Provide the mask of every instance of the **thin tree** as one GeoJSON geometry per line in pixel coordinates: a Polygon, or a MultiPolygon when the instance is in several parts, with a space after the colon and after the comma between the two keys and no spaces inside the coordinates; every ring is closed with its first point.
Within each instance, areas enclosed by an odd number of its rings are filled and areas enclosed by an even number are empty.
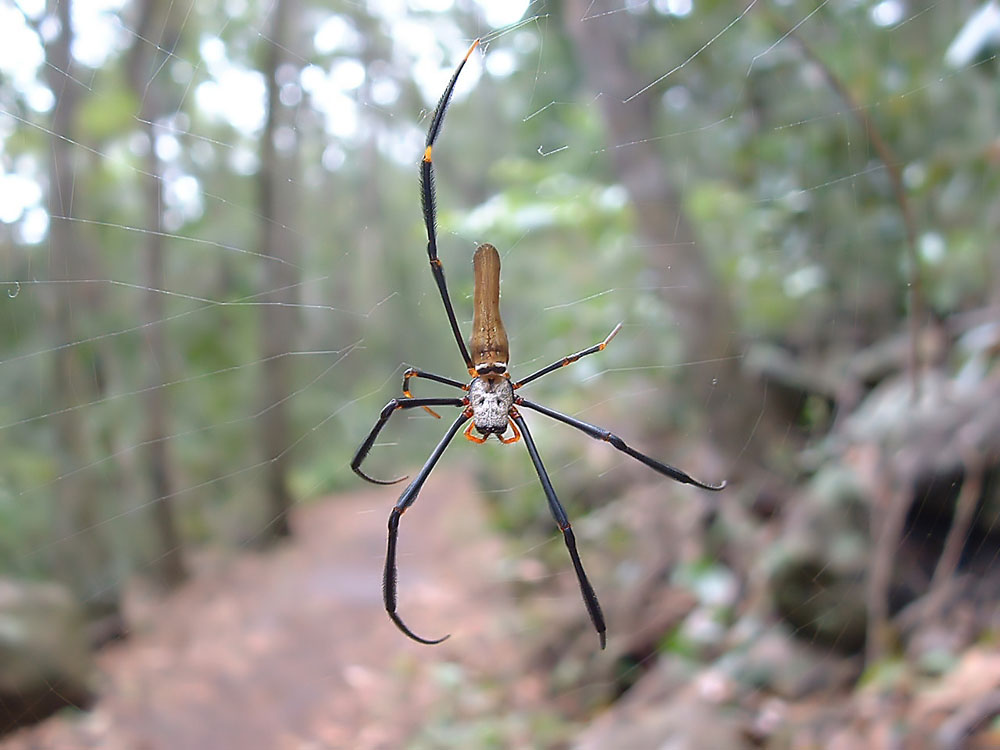
{"type": "Polygon", "coordinates": [[[601,94],[597,100],[610,144],[629,144],[625,147],[610,149],[614,168],[633,205],[649,268],[661,278],[663,287],[670,290],[663,298],[675,318],[687,361],[705,364],[682,374],[683,389],[697,402],[708,406],[714,439],[730,457],[740,457],[746,466],[757,455],[767,433],[766,402],[758,386],[742,376],[739,359],[740,349],[733,346],[736,319],[728,298],[698,245],[695,229],[682,207],[683,195],[668,174],[663,154],[658,149],[655,96],[639,96],[625,102],[640,78],[629,57],[643,31],[638,20],[621,13],[609,18],[588,18],[589,0],[570,0],[564,13],[565,24],[589,88],[601,94]],[[725,384],[725,392],[742,394],[723,403],[715,393],[717,382],[725,384]]]}
{"type": "Polygon", "coordinates": [[[102,286],[82,281],[100,278],[94,250],[72,219],[79,215],[78,204],[85,191],[78,190],[77,128],[82,87],[74,73],[71,52],[74,37],[71,0],[50,0],[46,11],[60,23],[45,43],[45,79],[56,100],[50,124],[47,207],[50,218],[48,237],[49,278],[54,282],[46,310],[54,338],[51,415],[61,479],[57,484],[54,529],[57,539],[54,563],[60,577],[87,603],[117,606],[117,591],[107,583],[111,545],[101,542],[107,530],[100,527],[99,509],[106,488],[96,472],[78,470],[93,463],[93,446],[101,444],[80,407],[99,399],[102,373],[101,350],[89,344],[67,345],[83,340],[81,319],[102,306],[102,286]]]}
{"type": "Polygon", "coordinates": [[[293,501],[288,484],[291,439],[288,399],[292,386],[291,359],[286,355],[293,350],[299,321],[294,308],[298,300],[298,260],[300,253],[297,233],[290,227],[295,220],[294,209],[298,204],[296,181],[299,142],[294,124],[295,109],[281,101],[282,82],[294,85],[298,77],[293,75],[298,61],[290,51],[294,45],[293,19],[297,17],[294,0],[277,0],[271,10],[271,23],[262,70],[267,79],[267,119],[261,141],[261,165],[258,177],[260,229],[260,254],[266,259],[263,268],[260,328],[260,352],[262,367],[261,414],[258,420],[260,446],[266,463],[266,497],[268,521],[261,538],[266,542],[291,534],[288,513],[293,501]]]}
{"type": "Polygon", "coordinates": [[[164,269],[165,238],[162,221],[163,194],[162,165],[156,150],[157,127],[169,110],[168,62],[179,42],[182,29],[191,9],[190,0],[176,0],[170,3],[146,0],[141,5],[138,32],[127,57],[129,83],[140,102],[138,118],[149,142],[142,175],[145,203],[143,246],[143,270],[142,329],[146,347],[147,387],[143,392],[145,430],[144,459],[152,500],[153,526],[158,548],[150,563],[153,578],[167,588],[174,587],[184,580],[186,573],[181,543],[173,506],[173,474],[169,450],[169,425],[167,395],[161,385],[169,381],[169,354],[164,328],[164,296],[158,291],[166,288],[164,269]]]}

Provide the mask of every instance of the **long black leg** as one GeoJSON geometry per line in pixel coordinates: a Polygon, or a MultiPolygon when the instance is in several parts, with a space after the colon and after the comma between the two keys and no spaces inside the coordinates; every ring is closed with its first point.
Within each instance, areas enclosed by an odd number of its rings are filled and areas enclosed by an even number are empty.
{"type": "Polygon", "coordinates": [[[421,168],[420,177],[422,209],[428,238],[427,250],[433,276],[437,285],[455,338],[468,370],[474,375],[473,364],[466,345],[459,328],[448,291],[442,264],[438,257],[436,226],[436,213],[432,149],[442,127],[446,110],[450,102],[458,77],[480,40],[476,40],[469,49],[457,68],[435,109],[427,136],[421,168]]]}
{"type": "MultiPolygon", "coordinates": [[[[416,368],[409,368],[403,373],[402,392],[405,397],[409,399],[413,397],[409,389],[409,380],[414,377],[419,377],[427,379],[464,390],[468,390],[468,385],[452,379],[432,373],[420,370],[416,368]]],[[[425,405],[424,410],[436,418],[441,418],[438,414],[430,408],[425,405]]]]}
{"type": "Polygon", "coordinates": [[[551,372],[573,363],[583,357],[603,350],[611,341],[615,337],[622,327],[622,323],[619,323],[603,341],[588,348],[575,353],[553,363],[537,371],[515,383],[513,387],[516,389],[551,372]]]}
{"type": "Polygon", "coordinates": [[[606,643],[606,624],[595,592],[587,577],[578,554],[574,534],[567,516],[554,490],[523,417],[512,409],[511,417],[520,429],[526,446],[547,498],[550,510],[563,536],[575,570],[583,599],[592,622],[599,636],[600,648],[604,650],[606,643]]]}
{"type": "Polygon", "coordinates": [[[385,485],[395,484],[407,478],[405,475],[392,480],[383,480],[374,478],[364,473],[360,468],[381,430],[396,410],[432,406],[465,406],[464,398],[420,398],[418,399],[393,399],[386,404],[372,429],[353,457],[351,464],[352,470],[362,478],[374,484],[385,485]]]}
{"type": "Polygon", "coordinates": [[[602,440],[607,442],[620,451],[632,457],[661,474],[680,482],[694,485],[703,489],[714,491],[722,490],[726,485],[725,480],[718,484],[710,484],[699,481],[683,471],[674,467],[661,462],[635,450],[626,444],[621,438],[607,430],[571,417],[549,408],[518,397],[514,400],[518,404],[534,410],[578,429],[596,439],[602,440]]]}
{"type": "Polygon", "coordinates": [[[449,635],[436,639],[425,639],[412,632],[397,613],[397,575],[396,554],[399,520],[408,507],[413,504],[425,481],[448,445],[469,417],[464,411],[456,420],[434,450],[416,477],[404,491],[399,498],[389,517],[387,551],[383,579],[384,604],[388,615],[400,630],[411,639],[424,644],[433,645],[444,641],[449,635]]]}

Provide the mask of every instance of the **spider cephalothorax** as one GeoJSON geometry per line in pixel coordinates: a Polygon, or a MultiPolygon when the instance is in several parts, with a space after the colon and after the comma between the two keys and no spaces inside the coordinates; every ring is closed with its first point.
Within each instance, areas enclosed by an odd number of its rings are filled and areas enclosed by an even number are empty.
{"type": "Polygon", "coordinates": [[[351,468],[361,477],[376,484],[390,484],[406,480],[406,476],[383,481],[366,475],[361,468],[379,433],[396,410],[422,407],[436,417],[433,406],[451,406],[463,409],[417,475],[400,496],[389,516],[387,551],[383,579],[384,602],[389,617],[405,635],[421,643],[436,644],[448,637],[427,640],[413,633],[396,612],[396,550],[400,517],[415,501],[422,486],[450,442],[466,422],[465,436],[471,441],[484,444],[492,433],[505,445],[523,439],[554,518],[566,544],[589,616],[604,648],[606,628],[600,605],[580,561],[571,525],[551,483],[519,407],[525,407],[580,430],[591,437],[610,443],[613,447],[667,477],[708,490],[721,490],[726,484],[704,484],[680,470],[636,451],[614,433],[515,395],[515,391],[530,382],[605,348],[622,327],[620,322],[602,342],[561,359],[513,383],[508,372],[509,348],[499,309],[500,255],[492,245],[482,243],[474,254],[473,328],[468,349],[461,335],[437,251],[435,196],[433,186],[432,150],[443,123],[444,116],[460,72],[478,44],[478,39],[469,49],[449,83],[432,116],[421,167],[421,195],[430,265],[454,336],[472,381],[468,383],[410,367],[403,375],[403,398],[393,398],[383,409],[378,420],[352,459],[351,468]],[[408,383],[412,377],[421,377],[468,392],[464,397],[412,398],[408,383]],[[512,437],[503,437],[510,426],[512,437]],[[474,428],[482,437],[472,434],[474,428]]]}
{"type": "Polygon", "coordinates": [[[493,434],[502,435],[507,429],[510,418],[509,414],[514,402],[513,386],[508,378],[497,374],[490,374],[474,378],[469,386],[469,402],[472,413],[473,424],[481,435],[486,436],[493,434]]]}

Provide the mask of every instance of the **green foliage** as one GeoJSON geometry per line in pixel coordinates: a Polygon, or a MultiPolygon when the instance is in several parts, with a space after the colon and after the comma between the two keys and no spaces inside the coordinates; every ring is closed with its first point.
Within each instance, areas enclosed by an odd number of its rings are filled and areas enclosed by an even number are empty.
{"type": "MultiPolygon", "coordinates": [[[[20,503],[6,486],[0,486],[0,570],[23,577],[32,577],[43,578],[46,571],[46,558],[38,553],[43,549],[47,540],[50,511],[47,502],[20,503]]],[[[9,458],[22,458],[27,463],[36,462],[36,457],[30,453],[9,458]]]]}
{"type": "MultiPolygon", "coordinates": [[[[121,80],[112,80],[83,100],[79,115],[79,126],[81,134],[89,141],[104,143],[114,140],[135,126],[135,115],[138,103],[132,93],[121,80]]],[[[124,175],[119,175],[120,180],[124,175]]]]}
{"type": "MultiPolygon", "coordinates": [[[[907,226],[859,109],[893,149],[915,220],[920,271],[930,305],[943,316],[981,303],[996,284],[996,62],[952,72],[940,62],[959,19],[949,3],[929,7],[895,28],[874,25],[869,4],[851,3],[789,3],[749,14],[706,46],[735,16],[731,3],[698,2],[688,16],[666,16],[647,3],[629,12],[642,15],[626,61],[634,89],[659,81],[628,106],[651,106],[660,168],[678,191],[680,205],[739,325],[730,333],[735,357],[744,341],[758,336],[822,350],[840,337],[863,342],[900,327],[908,305],[907,226]],[[792,38],[782,30],[807,18],[792,38]],[[831,76],[853,101],[831,87],[831,76]]],[[[44,547],[54,477],[71,470],[103,480],[97,518],[109,518],[156,500],[116,488],[116,473],[143,487],[144,388],[161,387],[170,405],[169,447],[184,526],[200,540],[260,508],[263,456],[258,454],[258,419],[264,408],[259,342],[262,308],[253,302],[274,269],[261,259],[257,177],[261,132],[238,128],[206,110],[198,88],[233,70],[256,71],[269,48],[263,7],[198,2],[174,53],[158,68],[173,111],[157,126],[158,144],[144,143],[139,100],[127,87],[129,57],[114,50],[79,88],[73,230],[77,248],[89,258],[89,305],[74,318],[77,344],[57,337],[51,314],[58,287],[31,284],[48,273],[45,245],[21,244],[18,225],[2,227],[3,278],[25,282],[15,295],[0,293],[0,419],[4,427],[2,523],[3,569],[17,569],[23,552],[44,547]],[[197,202],[189,206],[167,190],[163,329],[171,355],[152,376],[143,321],[146,150],[167,153],[164,185],[195,179],[197,202]],[[91,403],[80,404],[92,443],[92,465],[68,466],[56,449],[58,396],[52,386],[54,352],[67,343],[99,388],[91,403]],[[219,36],[225,61],[201,57],[219,36]]],[[[516,376],[601,340],[619,320],[626,324],[609,350],[531,386],[531,396],[564,411],[655,432],[706,406],[678,397],[647,404],[646,394],[664,392],[685,362],[671,309],[671,278],[649,281],[650,253],[614,164],[625,143],[610,143],[596,97],[630,94],[587,91],[581,63],[559,25],[559,6],[531,6],[548,19],[490,39],[485,53],[511,55],[510,75],[484,75],[454,102],[435,154],[441,255],[462,327],[471,319],[471,251],[479,241],[499,246],[504,263],[502,303],[516,376]]],[[[298,500],[358,485],[349,468],[350,457],[409,364],[465,379],[427,265],[416,175],[428,107],[434,105],[413,49],[399,42],[389,21],[356,3],[336,10],[358,37],[333,49],[315,47],[314,36],[333,11],[306,2],[298,28],[301,62],[322,69],[357,60],[369,73],[336,116],[322,114],[323,91],[297,91],[294,147],[299,157],[294,235],[301,244],[300,295],[291,387],[293,491],[298,500]],[[326,126],[349,110],[361,125],[351,136],[326,126]],[[397,94],[376,104],[375,81],[397,94]]],[[[497,523],[508,530],[552,529],[522,450],[471,450],[457,441],[444,460],[473,461],[497,496],[497,523]]],[[[2,78],[3,102],[1,167],[47,183],[51,113],[31,111],[13,79],[2,78]]],[[[577,513],[597,504],[583,436],[538,427],[547,462],[577,513]]],[[[421,415],[396,416],[370,458],[383,475],[403,473],[424,459],[445,424],[421,415]]],[[[483,32],[482,19],[462,10],[434,19],[440,68],[450,69],[464,40],[483,32]]],[[[414,388],[421,396],[449,391],[424,381],[414,388]]],[[[815,424],[827,418],[814,404],[805,418],[815,424]]]]}

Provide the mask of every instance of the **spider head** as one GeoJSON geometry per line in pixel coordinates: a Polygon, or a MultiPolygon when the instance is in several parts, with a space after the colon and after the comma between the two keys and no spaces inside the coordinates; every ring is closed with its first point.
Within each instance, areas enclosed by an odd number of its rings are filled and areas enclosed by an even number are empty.
{"type": "Polygon", "coordinates": [[[476,430],[485,437],[494,434],[499,435],[506,432],[509,412],[513,404],[513,388],[508,378],[496,373],[490,373],[475,378],[469,386],[469,403],[473,412],[473,420],[476,430]]]}

